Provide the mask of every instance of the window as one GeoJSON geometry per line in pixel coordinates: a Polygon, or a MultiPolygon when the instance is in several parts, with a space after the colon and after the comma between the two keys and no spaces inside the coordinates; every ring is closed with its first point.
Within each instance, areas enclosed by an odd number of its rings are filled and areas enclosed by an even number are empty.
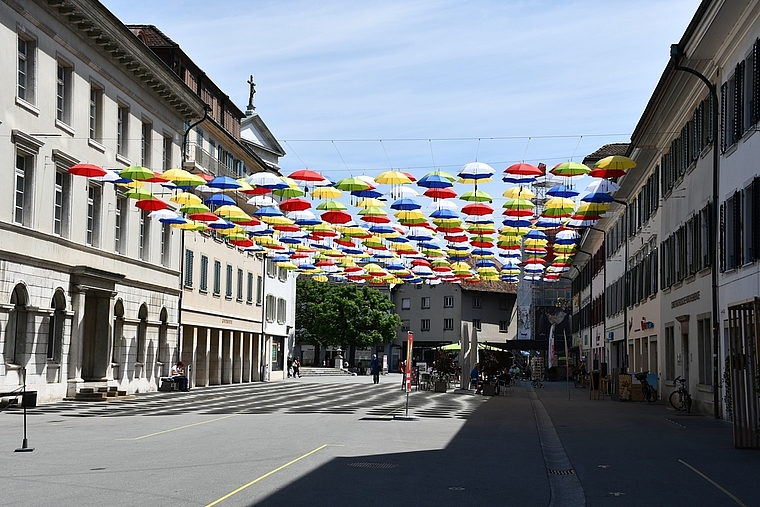
{"type": "Polygon", "coordinates": [[[61,122],[67,125],[71,125],[72,75],[72,66],[59,60],[57,64],[56,95],[56,119],[61,122]]]}
{"type": "Polygon", "coordinates": [[[202,292],[207,292],[208,288],[208,264],[209,258],[205,255],[201,255],[200,268],[201,269],[200,276],[200,283],[199,290],[202,292]]]}
{"type": "Polygon", "coordinates": [[[265,312],[266,316],[265,317],[267,322],[274,322],[276,315],[276,300],[275,296],[271,295],[266,295],[266,307],[265,312]]]}
{"type": "Polygon", "coordinates": [[[204,134],[203,130],[196,127],[196,145],[202,149],[204,146],[204,134]]]}
{"type": "Polygon", "coordinates": [[[404,331],[409,331],[410,329],[410,320],[408,319],[402,319],[401,324],[401,330],[404,331]]]}
{"type": "Polygon", "coordinates": [[[16,158],[15,177],[14,208],[14,222],[22,225],[29,226],[32,222],[31,212],[32,204],[32,189],[34,157],[27,153],[17,150],[16,158]]]}
{"type": "Polygon", "coordinates": [[[675,352],[674,329],[672,325],[665,328],[665,379],[670,380],[675,379],[675,369],[676,363],[675,352]]]}
{"type": "Polygon", "coordinates": [[[66,315],[65,298],[61,291],[56,291],[51,304],[53,312],[50,317],[48,334],[47,353],[47,359],[54,362],[60,362],[63,342],[64,328],[66,315]]]}
{"type": "Polygon", "coordinates": [[[101,206],[102,187],[92,182],[88,182],[88,187],[86,244],[96,247],[99,246],[100,232],[101,206]]]}
{"type": "Polygon", "coordinates": [[[89,110],[89,138],[94,141],[101,142],[102,140],[102,124],[103,94],[103,89],[91,83],[89,110]]]}
{"type": "Polygon", "coordinates": [[[162,150],[163,166],[163,171],[169,170],[172,166],[173,160],[172,153],[173,141],[172,136],[166,135],[163,138],[162,150]]]}
{"type": "Polygon", "coordinates": [[[242,301],[243,299],[243,270],[241,269],[237,269],[237,298],[236,296],[237,301],[242,301]]]}
{"type": "Polygon", "coordinates": [[[193,284],[193,264],[194,254],[192,250],[186,249],[185,254],[185,263],[184,267],[185,275],[184,285],[188,288],[192,288],[193,284]]]}
{"type": "Polygon", "coordinates": [[[267,276],[271,278],[274,278],[277,274],[277,267],[276,265],[271,258],[267,258],[266,261],[266,266],[267,276]]]}
{"type": "Polygon", "coordinates": [[[263,301],[263,279],[262,275],[257,275],[256,294],[256,304],[257,306],[261,306],[263,301]]]}
{"type": "Polygon", "coordinates": [[[478,331],[481,331],[481,319],[473,319],[472,324],[474,329],[478,331]]]}
{"type": "Polygon", "coordinates": [[[475,308],[481,308],[481,298],[477,296],[473,296],[472,299],[472,307],[475,308]]]}
{"type": "Polygon", "coordinates": [[[757,226],[754,216],[758,203],[754,201],[754,197],[757,193],[756,185],[758,184],[756,180],[742,190],[742,199],[743,203],[742,210],[743,214],[742,219],[742,244],[743,250],[742,257],[745,264],[754,261],[756,253],[754,249],[757,240],[754,236],[754,231],[757,226]]]}
{"type": "Polygon", "coordinates": [[[401,309],[404,310],[409,310],[411,307],[411,302],[410,298],[402,298],[401,305],[401,309]]]}
{"type": "Polygon", "coordinates": [[[172,230],[169,224],[161,223],[161,264],[164,266],[169,266],[171,263],[171,242],[172,230]]]}
{"type": "Polygon", "coordinates": [[[126,233],[127,227],[126,225],[128,213],[128,205],[127,198],[122,193],[118,193],[116,197],[115,220],[115,252],[122,254],[124,254],[126,250],[126,233]]]}
{"type": "Polygon", "coordinates": [[[454,300],[453,296],[444,296],[444,308],[453,308],[454,306],[454,300]]]}
{"type": "Polygon", "coordinates": [[[150,244],[150,237],[151,219],[148,211],[140,210],[140,222],[139,245],[139,258],[146,261],[149,260],[150,244]]]}
{"type": "Polygon", "coordinates": [[[117,111],[117,154],[123,157],[127,157],[128,151],[129,125],[129,107],[119,103],[117,111]]]}
{"type": "Polygon", "coordinates": [[[18,57],[17,80],[17,97],[31,104],[36,104],[35,89],[36,61],[36,41],[25,34],[18,33],[18,57]]]}
{"type": "Polygon", "coordinates": [[[233,294],[233,266],[227,263],[226,268],[226,275],[225,294],[226,298],[232,298],[233,294]]]}
{"type": "Polygon", "coordinates": [[[152,122],[143,119],[141,131],[141,165],[144,167],[151,167],[152,140],[152,122]]]}
{"type": "Polygon", "coordinates": [[[420,327],[421,331],[430,331],[430,319],[422,319],[421,322],[420,327]]]}
{"type": "Polygon", "coordinates": [[[54,215],[53,219],[54,223],[53,231],[57,236],[68,237],[69,233],[69,213],[71,198],[71,175],[64,169],[57,168],[55,175],[55,182],[54,215]]]}
{"type": "Polygon", "coordinates": [[[698,358],[699,384],[708,385],[712,385],[713,381],[713,359],[712,344],[711,321],[709,316],[697,319],[698,358]]]}
{"type": "Polygon", "coordinates": [[[213,290],[213,294],[217,296],[221,295],[221,262],[215,259],[214,264],[214,271],[213,290]]]}
{"type": "Polygon", "coordinates": [[[278,280],[282,281],[286,281],[287,279],[288,274],[288,270],[280,267],[278,267],[278,280]]]}
{"type": "Polygon", "coordinates": [[[246,175],[245,167],[244,162],[240,160],[236,160],[235,163],[235,170],[237,177],[245,177],[246,175]]]}
{"type": "Polygon", "coordinates": [[[424,309],[429,309],[430,307],[430,297],[422,297],[421,300],[421,308],[424,309]]]}
{"type": "Polygon", "coordinates": [[[276,319],[279,324],[284,324],[286,319],[286,300],[282,298],[278,298],[277,303],[277,312],[276,319]]]}
{"type": "Polygon", "coordinates": [[[509,324],[509,322],[507,321],[501,320],[503,321],[499,321],[499,331],[500,333],[504,333],[508,332],[509,324]]]}
{"type": "Polygon", "coordinates": [[[443,322],[443,330],[445,331],[454,329],[454,319],[450,318],[445,318],[443,322]]]}
{"type": "Polygon", "coordinates": [[[248,272],[247,275],[247,295],[246,302],[250,305],[253,301],[253,273],[248,272]]]}

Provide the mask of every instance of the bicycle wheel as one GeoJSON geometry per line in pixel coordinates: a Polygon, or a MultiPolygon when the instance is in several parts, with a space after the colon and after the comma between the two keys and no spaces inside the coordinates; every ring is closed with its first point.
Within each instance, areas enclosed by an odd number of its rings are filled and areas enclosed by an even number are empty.
{"type": "Polygon", "coordinates": [[[645,398],[649,404],[650,403],[655,402],[657,398],[657,394],[655,390],[652,386],[648,385],[647,384],[645,394],[645,398]]]}
{"type": "Polygon", "coordinates": [[[671,405],[674,409],[678,411],[682,411],[686,410],[686,404],[681,392],[679,391],[673,391],[670,396],[669,400],[671,405]]]}

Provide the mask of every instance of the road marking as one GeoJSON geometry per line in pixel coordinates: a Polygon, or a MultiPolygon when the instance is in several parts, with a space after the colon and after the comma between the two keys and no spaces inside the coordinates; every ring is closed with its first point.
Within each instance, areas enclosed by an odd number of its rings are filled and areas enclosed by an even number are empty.
{"type": "Polygon", "coordinates": [[[128,439],[116,439],[119,440],[129,440],[134,441],[151,437],[156,436],[175,431],[192,427],[213,422],[225,419],[239,415],[240,414],[233,414],[205,421],[195,423],[174,428],[150,434],[128,439]]]}
{"type": "Polygon", "coordinates": [[[329,444],[325,444],[303,455],[298,457],[283,465],[265,474],[242,486],[218,499],[211,503],[206,505],[206,507],[210,507],[214,506],[249,487],[254,484],[295,463],[327,447],[329,444]]]}
{"type": "Polygon", "coordinates": [[[388,416],[391,414],[396,411],[401,410],[405,408],[405,406],[401,406],[388,412],[381,417],[385,417],[388,416]]]}
{"type": "Polygon", "coordinates": [[[748,507],[743,502],[727,490],[695,468],[682,460],[679,459],[678,461],[699,475],[736,502],[739,505],[743,507],[748,507]]]}

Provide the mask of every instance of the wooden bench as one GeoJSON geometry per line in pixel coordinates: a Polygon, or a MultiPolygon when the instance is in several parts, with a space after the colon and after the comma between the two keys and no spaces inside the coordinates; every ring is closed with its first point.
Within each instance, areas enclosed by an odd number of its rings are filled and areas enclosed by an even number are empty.
{"type": "Polygon", "coordinates": [[[160,384],[159,391],[165,392],[178,391],[180,390],[179,382],[172,377],[160,377],[160,384]]]}

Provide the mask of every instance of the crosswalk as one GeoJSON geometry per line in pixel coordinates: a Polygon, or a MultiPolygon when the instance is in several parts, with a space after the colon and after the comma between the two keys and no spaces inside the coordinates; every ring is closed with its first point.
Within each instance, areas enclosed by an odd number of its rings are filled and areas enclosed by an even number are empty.
{"type": "MultiPolygon", "coordinates": [[[[226,385],[194,389],[187,393],[177,392],[138,393],[135,399],[109,402],[64,401],[57,403],[41,405],[28,411],[29,416],[42,415],[54,415],[64,417],[108,417],[178,415],[190,413],[213,415],[234,414],[269,414],[273,413],[294,414],[332,414],[355,415],[360,418],[390,418],[395,414],[403,413],[407,395],[395,384],[364,384],[336,382],[310,383],[306,380],[300,382],[281,382],[226,385]]],[[[423,418],[466,418],[487,398],[465,394],[421,392],[414,392],[409,395],[409,413],[423,418]]],[[[19,409],[10,413],[21,413],[19,409]]]]}

